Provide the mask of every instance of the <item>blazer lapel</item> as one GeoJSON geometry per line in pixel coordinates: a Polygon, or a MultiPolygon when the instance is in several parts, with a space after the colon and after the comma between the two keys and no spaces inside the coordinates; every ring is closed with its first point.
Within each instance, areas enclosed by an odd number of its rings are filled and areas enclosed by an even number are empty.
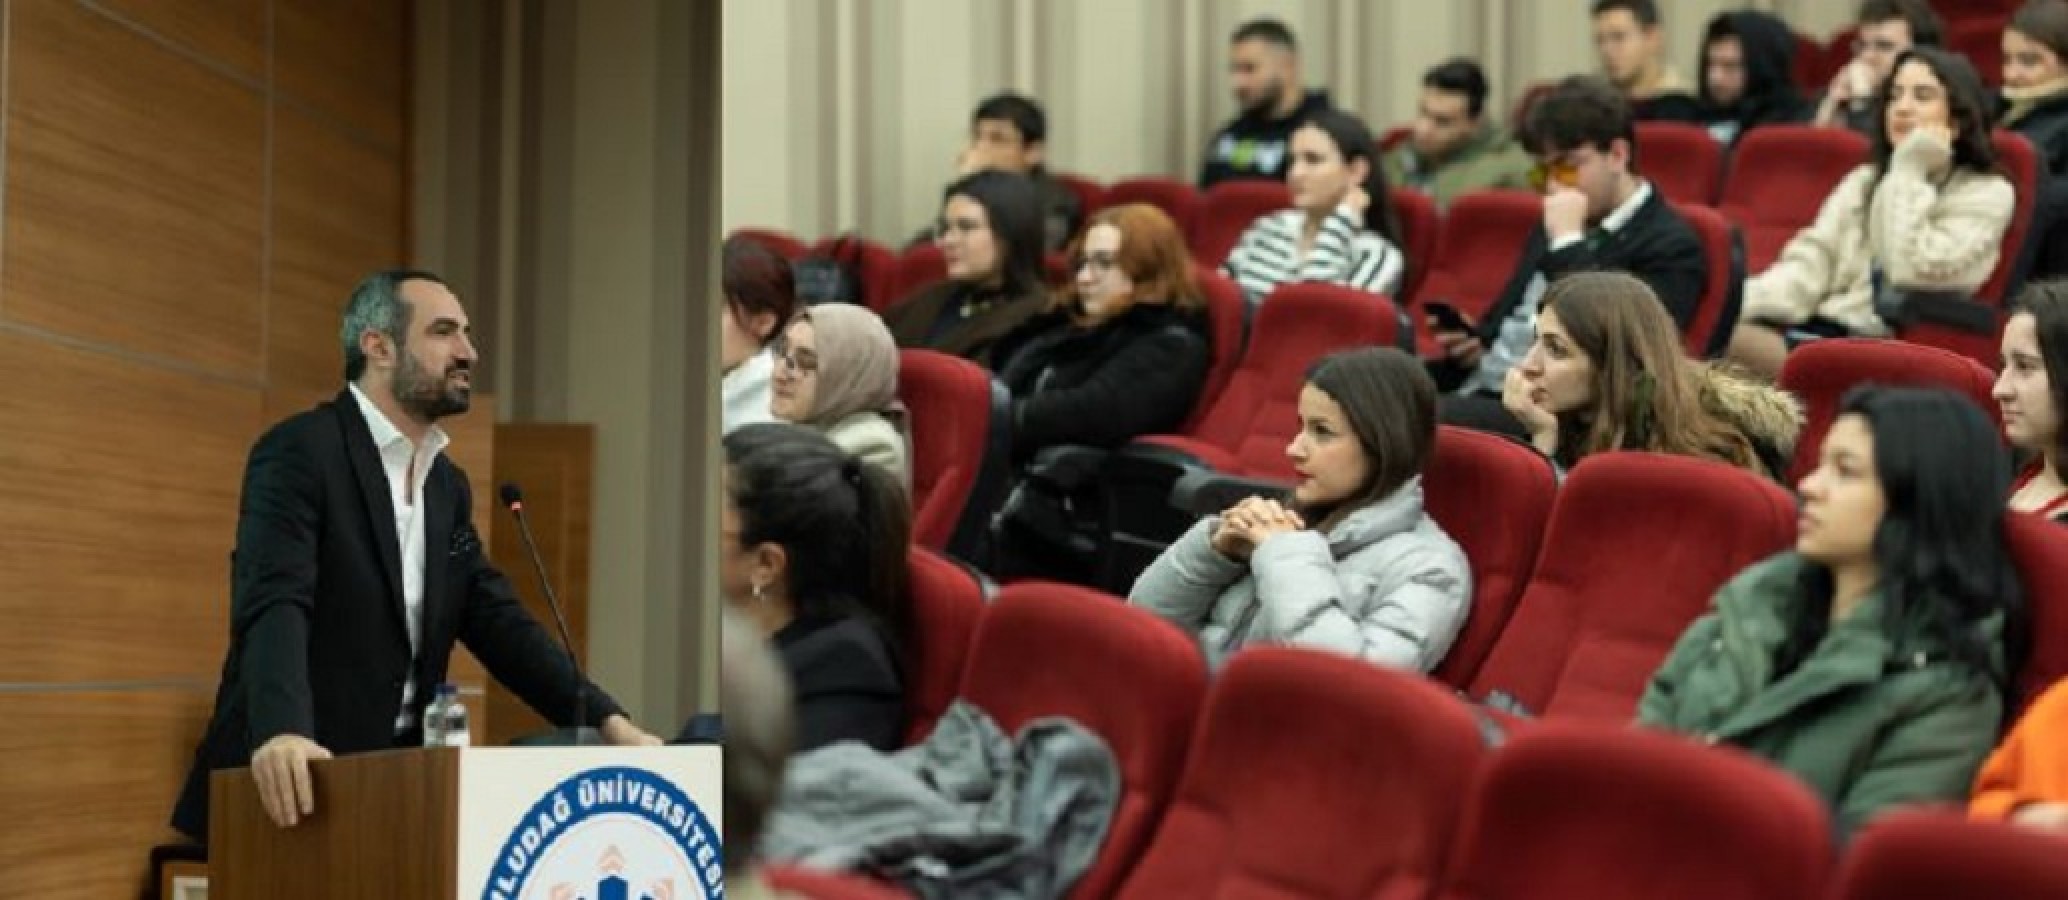
{"type": "Polygon", "coordinates": [[[335,402],[345,436],[347,453],[367,511],[386,584],[391,607],[397,617],[396,621],[406,626],[407,614],[402,585],[399,538],[396,530],[393,503],[384,467],[356,399],[347,388],[335,402]]]}

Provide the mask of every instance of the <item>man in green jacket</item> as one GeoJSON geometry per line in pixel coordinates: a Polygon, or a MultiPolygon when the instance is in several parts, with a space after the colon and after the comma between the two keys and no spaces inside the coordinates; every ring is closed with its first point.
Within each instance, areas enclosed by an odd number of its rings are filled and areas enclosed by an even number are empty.
{"type": "Polygon", "coordinates": [[[1427,71],[1410,139],[1385,154],[1382,164],[1387,184],[1415,189],[1431,196],[1443,208],[1457,195],[1489,189],[1531,190],[1528,175],[1534,162],[1524,149],[1486,115],[1487,81],[1482,69],[1470,59],[1456,58],[1427,71]]]}

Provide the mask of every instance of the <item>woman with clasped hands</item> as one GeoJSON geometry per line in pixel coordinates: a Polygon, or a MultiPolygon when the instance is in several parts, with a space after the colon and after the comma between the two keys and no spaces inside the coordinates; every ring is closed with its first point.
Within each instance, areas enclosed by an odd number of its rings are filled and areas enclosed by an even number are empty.
{"type": "Polygon", "coordinates": [[[1218,668],[1229,656],[1250,644],[1285,644],[1335,651],[1381,665],[1428,672],[1443,659],[1466,618],[1472,579],[1465,554],[1425,512],[1420,476],[1430,456],[1436,432],[1435,387],[1420,362],[1391,347],[1347,351],[1326,357],[1311,370],[1297,402],[1301,428],[1286,451],[1300,479],[1288,504],[1256,497],[1198,523],[1159,557],[1136,582],[1129,600],[1198,635],[1211,665],[1218,668]]]}

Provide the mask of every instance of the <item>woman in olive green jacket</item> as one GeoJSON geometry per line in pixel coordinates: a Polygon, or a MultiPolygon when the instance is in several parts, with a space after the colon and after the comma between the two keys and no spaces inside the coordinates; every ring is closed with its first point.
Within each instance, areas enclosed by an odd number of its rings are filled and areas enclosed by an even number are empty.
{"type": "Polygon", "coordinates": [[[2002,535],[2001,514],[2009,483],[2009,466],[1987,417],[1965,400],[1943,391],[1868,388],[1850,393],[1823,446],[1818,467],[1801,485],[1803,508],[1796,548],[1741,573],[1719,592],[1712,611],[1689,627],[1640,702],[1641,722],[1747,750],[1798,776],[1827,800],[1844,835],[1892,806],[1961,802],[2000,731],[2011,659],[2006,643],[2022,620],[2021,590],[2002,535]]]}

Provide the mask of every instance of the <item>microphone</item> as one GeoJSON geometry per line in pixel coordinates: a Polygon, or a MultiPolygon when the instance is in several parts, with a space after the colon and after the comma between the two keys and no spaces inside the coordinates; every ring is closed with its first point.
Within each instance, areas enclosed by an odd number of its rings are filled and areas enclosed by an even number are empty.
{"type": "Polygon", "coordinates": [[[544,566],[524,511],[521,488],[514,482],[505,482],[500,486],[499,495],[504,506],[508,508],[519,527],[521,537],[559,631],[560,637],[576,673],[575,702],[574,746],[582,746],[587,726],[585,713],[587,680],[571,637],[571,633],[544,566]]]}

